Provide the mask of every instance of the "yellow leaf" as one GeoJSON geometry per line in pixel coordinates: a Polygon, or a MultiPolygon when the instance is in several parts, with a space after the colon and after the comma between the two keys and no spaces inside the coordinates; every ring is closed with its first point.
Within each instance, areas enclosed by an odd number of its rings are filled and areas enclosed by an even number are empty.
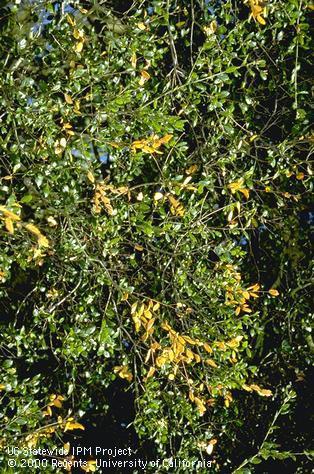
{"type": "Polygon", "coordinates": [[[249,292],[244,290],[242,293],[244,298],[247,300],[250,299],[250,293],[249,292]]]}
{"type": "Polygon", "coordinates": [[[41,233],[40,231],[35,225],[31,224],[26,224],[25,227],[29,232],[38,237],[42,234],[41,233]]]}
{"type": "Polygon", "coordinates": [[[65,455],[67,455],[70,451],[70,443],[68,442],[64,444],[63,446],[64,452],[65,450],[65,455]]]}
{"type": "Polygon", "coordinates": [[[38,238],[38,246],[41,247],[48,248],[49,246],[49,242],[47,238],[41,234],[38,238]]]}
{"type": "Polygon", "coordinates": [[[82,51],[84,43],[83,41],[79,41],[75,44],[74,48],[75,52],[80,53],[82,51]]]}
{"type": "Polygon", "coordinates": [[[134,51],[131,57],[131,64],[134,69],[136,68],[137,62],[137,57],[135,52],[134,51]]]}
{"type": "Polygon", "coordinates": [[[161,139],[157,139],[154,145],[155,148],[157,148],[164,144],[166,144],[172,139],[173,135],[171,134],[166,134],[165,136],[160,138],[161,139]]]}
{"type": "Polygon", "coordinates": [[[216,368],[218,367],[216,363],[211,359],[206,359],[205,361],[207,365],[209,365],[211,367],[216,368]]]}
{"type": "MultiPolygon", "coordinates": [[[[64,96],[66,103],[71,105],[72,103],[73,105],[73,101],[70,95],[65,93],[64,96]]],[[[65,127],[65,124],[64,127],[66,128],[68,127],[65,127]]],[[[68,125],[67,123],[66,125],[68,125]]],[[[70,127],[71,129],[71,126],[70,127]]]]}
{"type": "Polygon", "coordinates": [[[187,342],[192,345],[195,345],[196,343],[196,341],[190,337],[188,336],[183,336],[183,339],[187,342]]]}
{"type": "Polygon", "coordinates": [[[269,294],[273,296],[277,296],[279,295],[279,291],[275,289],[270,289],[269,292],[269,294]]]}
{"type": "Polygon", "coordinates": [[[257,385],[256,384],[252,384],[251,386],[250,384],[250,388],[255,391],[260,395],[263,396],[268,397],[272,396],[272,394],[271,390],[263,389],[257,385]]]}
{"type": "Polygon", "coordinates": [[[173,381],[175,378],[175,374],[171,373],[168,375],[168,379],[171,381],[173,381]]]}
{"type": "Polygon", "coordinates": [[[257,15],[256,18],[256,19],[260,24],[264,26],[265,24],[266,26],[266,22],[265,20],[261,15],[257,15]]]}
{"type": "Polygon", "coordinates": [[[189,349],[187,348],[185,352],[186,352],[186,356],[190,359],[193,360],[194,356],[193,358],[193,352],[189,349]]]}
{"type": "Polygon", "coordinates": [[[247,200],[249,197],[249,189],[245,188],[242,188],[238,190],[246,197],[247,200]]]}
{"type": "Polygon", "coordinates": [[[55,407],[59,408],[62,408],[62,402],[57,398],[55,400],[54,399],[52,403],[55,407]]]}
{"type": "Polygon", "coordinates": [[[206,352],[211,353],[213,352],[212,348],[208,345],[210,344],[204,343],[203,346],[206,352]]]}
{"type": "Polygon", "coordinates": [[[239,306],[238,306],[235,311],[236,316],[238,316],[239,315],[241,311],[241,307],[239,306]]]}
{"type": "Polygon", "coordinates": [[[215,33],[217,29],[217,23],[214,19],[209,25],[204,27],[204,30],[207,35],[211,35],[215,33]]]}
{"type": "Polygon", "coordinates": [[[78,429],[83,430],[85,430],[85,427],[81,424],[77,422],[74,421],[73,418],[69,418],[66,423],[65,425],[64,432],[78,429]]]}
{"type": "Polygon", "coordinates": [[[142,22],[141,22],[137,24],[137,27],[141,30],[143,31],[146,30],[146,25],[142,22]]]}
{"type": "Polygon", "coordinates": [[[203,416],[206,411],[206,407],[203,402],[199,398],[195,397],[194,396],[194,401],[196,405],[201,416],[203,416]]]}
{"type": "Polygon", "coordinates": [[[239,190],[242,186],[243,182],[243,179],[238,180],[240,181],[230,183],[228,186],[231,191],[232,194],[239,190]]]}
{"type": "Polygon", "coordinates": [[[198,166],[195,164],[192,165],[188,168],[185,170],[186,174],[191,175],[196,174],[194,173],[198,170],[198,166]]]}
{"type": "Polygon", "coordinates": [[[86,465],[81,465],[81,469],[86,472],[95,472],[97,468],[96,461],[97,460],[88,460],[86,463],[86,465]]]}
{"type": "Polygon", "coordinates": [[[157,356],[156,363],[156,364],[158,367],[162,367],[167,362],[167,358],[163,356],[159,356],[158,358],[157,356]]]}
{"type": "Polygon", "coordinates": [[[151,76],[150,75],[147,71],[143,70],[141,72],[141,76],[139,81],[139,85],[142,86],[149,80],[151,76]]]}
{"type": "Polygon", "coordinates": [[[141,252],[144,250],[144,247],[138,244],[135,244],[134,247],[135,249],[141,252]]]}
{"type": "Polygon", "coordinates": [[[52,416],[52,411],[51,406],[48,405],[46,410],[44,412],[43,410],[43,415],[46,416],[52,416]]]}
{"type": "Polygon", "coordinates": [[[131,382],[133,378],[133,374],[129,371],[129,369],[127,365],[122,365],[124,366],[118,366],[114,367],[114,373],[117,373],[120,378],[125,379],[130,382],[131,382]]]}
{"type": "Polygon", "coordinates": [[[296,179],[299,180],[303,180],[305,178],[305,174],[302,172],[298,172],[296,175],[296,179]]]}
{"type": "Polygon", "coordinates": [[[131,309],[131,314],[133,315],[136,311],[138,303],[139,302],[136,302],[132,304],[131,309]]]}
{"type": "Polygon", "coordinates": [[[91,183],[94,183],[95,182],[95,178],[92,172],[90,171],[88,171],[87,176],[87,177],[91,183]]]}
{"type": "Polygon", "coordinates": [[[75,28],[73,32],[73,35],[75,39],[79,40],[83,38],[84,37],[84,33],[83,31],[76,28],[75,28]]]}
{"type": "Polygon", "coordinates": [[[185,213],[185,210],[182,204],[176,199],[172,195],[168,195],[168,200],[169,200],[171,204],[171,208],[170,209],[172,214],[181,217],[183,217],[185,213]]]}
{"type": "Polygon", "coordinates": [[[76,23],[74,18],[73,20],[72,17],[68,14],[66,16],[68,22],[71,26],[75,26],[76,23]]]}
{"type": "Polygon", "coordinates": [[[3,206],[0,206],[0,211],[5,217],[9,218],[14,221],[19,221],[21,220],[19,216],[10,211],[3,206]]]}
{"type": "Polygon", "coordinates": [[[153,376],[156,370],[156,368],[152,366],[151,366],[146,376],[146,380],[147,379],[153,376]]]}
{"type": "Polygon", "coordinates": [[[160,309],[160,304],[161,303],[157,302],[153,305],[153,310],[154,312],[158,311],[159,307],[160,309]]]}
{"type": "Polygon", "coordinates": [[[260,288],[260,284],[258,283],[255,284],[247,288],[247,290],[255,292],[259,290],[260,288]]]}
{"type": "Polygon", "coordinates": [[[153,318],[149,320],[147,324],[146,329],[148,331],[153,327],[155,320],[155,318],[153,318]]]}
{"type": "Polygon", "coordinates": [[[139,318],[135,316],[134,315],[133,320],[135,327],[135,331],[138,332],[141,326],[141,322],[139,318]]]}
{"type": "Polygon", "coordinates": [[[236,338],[229,340],[231,341],[226,342],[226,345],[230,347],[231,348],[236,348],[238,347],[240,342],[243,338],[243,336],[237,336],[236,338]]]}
{"type": "Polygon", "coordinates": [[[14,234],[14,229],[13,220],[11,218],[7,217],[4,222],[5,224],[5,226],[7,230],[10,234],[14,234]]]}
{"type": "Polygon", "coordinates": [[[149,319],[153,318],[152,317],[152,314],[150,310],[146,309],[145,309],[143,313],[144,318],[149,319]]]}

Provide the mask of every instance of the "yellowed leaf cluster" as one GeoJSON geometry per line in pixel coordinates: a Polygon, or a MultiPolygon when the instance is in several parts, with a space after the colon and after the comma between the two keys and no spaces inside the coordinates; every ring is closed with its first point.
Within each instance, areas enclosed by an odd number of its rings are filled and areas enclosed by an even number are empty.
{"type": "Polygon", "coordinates": [[[272,394],[271,390],[265,389],[262,388],[255,384],[248,385],[244,384],[243,383],[242,388],[245,390],[249,392],[255,391],[256,392],[261,396],[269,397],[273,395],[272,394]]]}
{"type": "Polygon", "coordinates": [[[75,52],[80,53],[81,53],[83,48],[85,39],[83,30],[78,28],[77,27],[75,19],[70,15],[68,13],[67,17],[67,20],[69,24],[73,27],[73,36],[76,40],[75,44],[73,48],[75,52]]]}
{"type": "Polygon", "coordinates": [[[242,178],[238,180],[238,181],[230,183],[228,186],[228,187],[233,195],[234,194],[237,192],[238,192],[242,193],[245,197],[247,200],[249,197],[250,190],[244,186],[244,181],[242,178]]]}
{"type": "Polygon", "coordinates": [[[104,183],[97,183],[95,187],[95,191],[93,199],[93,212],[98,215],[101,211],[103,207],[104,207],[108,214],[108,215],[113,216],[115,213],[110,200],[107,195],[106,191],[106,187],[104,183]]]}
{"type": "Polygon", "coordinates": [[[251,12],[249,16],[249,19],[253,18],[255,22],[256,21],[262,25],[266,25],[266,21],[264,17],[266,14],[266,8],[265,3],[267,3],[263,0],[244,0],[244,3],[249,5],[251,12]]]}
{"type": "MultiPolygon", "coordinates": [[[[4,220],[4,224],[7,230],[10,234],[14,234],[15,229],[14,225],[16,224],[19,228],[23,227],[29,232],[37,238],[37,246],[33,247],[33,255],[28,258],[29,261],[36,260],[40,266],[43,262],[42,258],[45,254],[43,250],[49,248],[49,241],[35,225],[31,223],[23,223],[18,215],[9,210],[5,206],[0,206],[0,220],[4,220]]],[[[20,204],[16,206],[21,207],[20,204]]]]}
{"type": "Polygon", "coordinates": [[[62,154],[65,149],[67,145],[67,143],[66,138],[62,137],[54,143],[54,150],[55,154],[62,154]]]}
{"type": "Polygon", "coordinates": [[[26,230],[30,232],[32,234],[37,238],[37,241],[38,247],[42,247],[47,248],[49,247],[49,242],[48,240],[35,225],[30,223],[31,224],[25,224],[25,226],[26,230]]]}
{"type": "Polygon", "coordinates": [[[64,397],[60,395],[52,394],[50,397],[50,401],[47,406],[45,411],[43,413],[44,416],[52,416],[52,407],[61,408],[62,408],[62,402],[64,401],[64,397]]]}
{"type": "Polygon", "coordinates": [[[218,25],[216,21],[214,20],[212,21],[211,21],[209,25],[204,27],[204,31],[207,36],[210,36],[216,33],[218,25]]]}
{"type": "MultiPolygon", "coordinates": [[[[189,398],[192,403],[195,403],[196,406],[200,416],[203,416],[207,409],[206,405],[210,407],[211,406],[213,406],[215,400],[211,399],[206,399],[202,396],[199,393],[197,397],[192,389],[189,392],[189,398]]],[[[201,384],[201,392],[203,389],[203,384],[201,384]]]]}
{"type": "Polygon", "coordinates": [[[142,152],[149,153],[153,153],[161,154],[163,153],[159,151],[159,148],[163,145],[168,143],[171,139],[173,135],[169,134],[167,134],[161,138],[160,139],[158,135],[152,135],[151,137],[140,140],[133,141],[131,145],[131,150],[132,152],[136,152],[138,150],[142,152]]]}
{"type": "Polygon", "coordinates": [[[4,222],[5,227],[7,231],[11,234],[14,234],[14,224],[15,222],[19,222],[21,220],[19,216],[14,213],[3,206],[0,206],[0,217],[4,222]]]}
{"type": "Polygon", "coordinates": [[[224,399],[224,404],[227,408],[231,405],[230,404],[233,400],[233,398],[231,392],[227,391],[225,394],[224,399]]]}
{"type": "Polygon", "coordinates": [[[25,437],[25,443],[28,448],[32,448],[36,447],[40,438],[47,438],[51,437],[52,434],[56,432],[57,426],[49,426],[45,428],[44,428],[29,434],[25,437]]]}
{"type": "Polygon", "coordinates": [[[32,234],[37,237],[37,243],[39,248],[49,248],[49,241],[34,224],[29,223],[27,224],[21,223],[21,218],[16,214],[9,210],[4,206],[0,206],[0,219],[4,220],[4,224],[7,230],[10,234],[14,234],[14,223],[18,223],[19,226],[23,225],[26,230],[32,234]]]}
{"type": "Polygon", "coordinates": [[[197,187],[193,185],[189,184],[192,179],[192,175],[188,175],[184,180],[183,183],[173,183],[174,185],[180,189],[188,190],[192,191],[196,191],[197,189],[197,187]]]}
{"type": "MultiPolygon", "coordinates": [[[[108,196],[108,192],[117,195],[123,195],[127,194],[130,201],[130,192],[128,187],[123,186],[117,187],[117,188],[111,185],[108,185],[103,182],[96,183],[94,195],[93,200],[93,211],[95,214],[99,214],[104,206],[109,216],[113,216],[117,214],[117,210],[112,207],[110,198],[108,196]]],[[[87,176],[89,180],[93,183],[95,182],[94,175],[90,172],[88,172],[87,176]]]]}
{"type": "Polygon", "coordinates": [[[168,194],[167,197],[171,205],[170,207],[170,211],[174,216],[183,217],[185,213],[185,211],[184,207],[172,194],[168,194]]]}
{"type": "Polygon", "coordinates": [[[81,430],[85,430],[85,427],[81,424],[75,421],[73,417],[69,417],[64,423],[64,432],[69,431],[71,431],[79,429],[81,430]]]}
{"type": "Polygon", "coordinates": [[[130,371],[128,365],[123,365],[119,366],[115,366],[113,370],[114,370],[114,374],[115,372],[120,378],[125,379],[129,382],[131,382],[133,379],[133,375],[130,371]]]}
{"type": "Polygon", "coordinates": [[[247,313],[251,313],[252,311],[247,302],[252,298],[258,298],[259,296],[260,285],[257,283],[243,290],[240,286],[232,286],[234,287],[228,286],[226,289],[226,304],[236,306],[235,313],[238,316],[242,312],[247,313]]]}
{"type": "MultiPolygon", "coordinates": [[[[189,398],[195,404],[200,416],[215,403],[215,398],[207,399],[204,393],[204,388],[213,396],[223,396],[226,408],[232,401],[232,395],[229,388],[220,383],[210,386],[206,383],[194,384],[193,377],[193,368],[195,364],[202,364],[212,369],[218,369],[218,363],[210,357],[214,352],[223,360],[228,360],[233,363],[237,362],[237,357],[244,335],[237,335],[230,339],[223,341],[204,342],[197,338],[178,333],[166,320],[158,326],[167,332],[169,343],[164,344],[154,340],[154,331],[158,319],[156,312],[160,308],[159,303],[149,300],[144,302],[138,301],[131,306],[131,315],[136,331],[144,330],[142,342],[150,341],[145,361],[148,366],[144,380],[146,381],[155,375],[157,371],[167,371],[168,380],[173,381],[179,374],[187,383],[189,387],[189,398]],[[218,351],[227,355],[218,354],[218,351]]],[[[260,285],[256,284],[244,290],[247,297],[256,297],[260,285]]],[[[242,278],[237,274],[237,283],[242,278]]],[[[233,267],[228,270],[236,273],[233,267]]]]}
{"type": "Polygon", "coordinates": [[[159,302],[155,302],[151,300],[146,301],[148,302],[135,302],[131,307],[131,316],[135,327],[135,331],[139,332],[140,328],[143,327],[145,331],[144,336],[143,334],[142,340],[145,341],[153,334],[154,330],[154,324],[156,319],[156,315],[155,313],[159,310],[160,306],[159,302]]]}
{"type": "Polygon", "coordinates": [[[69,123],[67,122],[62,124],[62,130],[67,134],[71,136],[75,135],[74,134],[74,130],[73,132],[72,125],[69,123]]]}

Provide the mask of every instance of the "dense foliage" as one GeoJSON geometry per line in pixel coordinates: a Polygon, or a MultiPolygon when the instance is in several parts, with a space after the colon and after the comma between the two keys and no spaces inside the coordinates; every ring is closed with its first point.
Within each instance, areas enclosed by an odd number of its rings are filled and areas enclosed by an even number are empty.
{"type": "MultiPolygon", "coordinates": [[[[7,446],[49,447],[91,442],[90,434],[112,410],[116,398],[126,391],[126,405],[111,423],[126,420],[124,441],[148,459],[212,460],[211,468],[199,468],[196,472],[295,472],[304,473],[310,470],[309,370],[314,346],[311,334],[311,307],[309,295],[311,276],[311,149],[310,112],[311,82],[310,23],[313,7],[309,1],[207,0],[91,1],[70,2],[21,0],[4,4],[1,15],[1,92],[0,271],[1,325],[0,426],[3,463],[7,446]]],[[[184,468],[163,467],[159,472],[186,472],[184,468]]],[[[96,470],[90,458],[85,471],[96,470]]]]}

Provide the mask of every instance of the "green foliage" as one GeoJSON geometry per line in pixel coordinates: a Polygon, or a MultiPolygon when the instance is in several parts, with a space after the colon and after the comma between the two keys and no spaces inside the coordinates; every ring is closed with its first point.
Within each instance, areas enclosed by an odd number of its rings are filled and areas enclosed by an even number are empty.
{"type": "Polygon", "coordinates": [[[56,2],[23,2],[8,3],[1,21],[1,105],[0,258],[1,336],[1,445],[55,446],[70,439],[63,433],[82,428],[74,421],[100,416],[108,405],[108,390],[121,377],[134,395],[136,413],[134,425],[141,441],[152,440],[156,456],[191,460],[212,459],[211,472],[250,472],[252,465],[272,459],[300,459],[300,473],[309,467],[309,439],[298,437],[291,448],[280,448],[274,424],[283,413],[294,427],[294,393],[285,388],[305,382],[313,351],[309,289],[311,278],[308,213],[312,188],[310,160],[313,140],[310,130],[311,61],[309,24],[312,7],[301,1],[239,2],[170,1],[135,2],[121,12],[114,2],[74,2],[75,11],[68,13],[56,2]],[[52,16],[48,24],[42,25],[42,11],[52,16]],[[249,433],[249,445],[242,449],[245,432],[249,433]],[[256,423],[263,439],[256,438],[256,423]]]}

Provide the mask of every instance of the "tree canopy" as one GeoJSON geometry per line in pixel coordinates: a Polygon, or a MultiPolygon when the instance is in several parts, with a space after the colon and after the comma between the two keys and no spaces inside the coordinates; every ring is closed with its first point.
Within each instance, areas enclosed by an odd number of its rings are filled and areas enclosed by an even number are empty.
{"type": "MultiPolygon", "coordinates": [[[[257,472],[310,472],[309,377],[314,345],[311,333],[312,310],[310,297],[313,212],[311,206],[313,133],[311,129],[311,19],[314,7],[309,0],[252,0],[46,1],[18,0],[4,3],[1,14],[0,188],[1,418],[0,440],[4,464],[7,460],[6,446],[51,447],[88,445],[90,434],[108,414],[122,421],[113,409],[115,396],[125,398],[127,405],[121,412],[126,421],[124,443],[148,459],[211,460],[211,467],[201,467],[194,472],[252,473],[257,472]]],[[[147,468],[147,472],[187,472],[182,467],[173,469],[172,465],[147,468]]],[[[87,457],[83,471],[99,471],[92,457],[87,457]]],[[[65,472],[55,470],[48,463],[45,472],[65,472]]]]}

